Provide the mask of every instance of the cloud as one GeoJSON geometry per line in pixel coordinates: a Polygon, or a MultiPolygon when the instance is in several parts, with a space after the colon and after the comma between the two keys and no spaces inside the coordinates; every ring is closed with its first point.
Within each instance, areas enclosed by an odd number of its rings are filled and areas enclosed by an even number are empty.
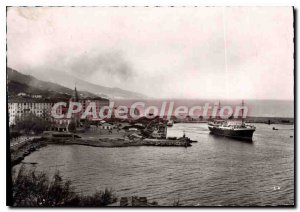
{"type": "MultiPolygon", "coordinates": [[[[220,7],[136,8],[89,7],[85,8],[77,7],[52,7],[44,8],[34,7],[30,8],[21,7],[19,8],[10,8],[7,15],[7,45],[8,65],[22,72],[26,69],[28,74],[36,72],[46,76],[46,70],[55,70],[70,74],[90,82],[106,86],[124,88],[158,97],[224,98],[293,99],[293,7],[226,7],[223,15],[220,7]],[[227,72],[225,68],[225,57],[227,62],[227,72]],[[225,41],[227,48],[225,56],[225,41]],[[267,81],[269,86],[264,86],[267,81]]],[[[45,77],[51,77],[51,73],[45,77]]]]}
{"type": "Polygon", "coordinates": [[[126,80],[134,75],[134,71],[132,66],[129,61],[128,62],[121,52],[116,51],[104,52],[92,51],[90,52],[86,52],[80,55],[73,58],[69,58],[67,63],[66,63],[64,68],[70,73],[76,76],[84,78],[84,79],[89,78],[94,75],[98,75],[104,74],[105,76],[109,76],[117,80],[126,80]]]}

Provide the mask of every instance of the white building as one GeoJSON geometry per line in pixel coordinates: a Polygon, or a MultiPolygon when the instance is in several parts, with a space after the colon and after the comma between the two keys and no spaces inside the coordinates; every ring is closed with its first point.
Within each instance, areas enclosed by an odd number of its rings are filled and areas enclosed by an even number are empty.
{"type": "MultiPolygon", "coordinates": [[[[60,125],[66,126],[70,123],[72,118],[67,118],[67,114],[69,102],[75,100],[69,99],[49,99],[41,98],[41,95],[30,96],[34,98],[24,97],[21,97],[12,98],[8,99],[9,126],[15,125],[17,119],[22,117],[22,115],[27,114],[33,114],[37,116],[42,118],[49,119],[54,122],[57,126],[60,125]],[[57,109],[56,114],[64,116],[61,118],[55,119],[51,116],[52,106],[57,102],[66,102],[68,103],[67,107],[59,106],[57,109]]],[[[98,115],[100,110],[104,106],[109,106],[109,99],[100,98],[87,98],[77,99],[77,101],[81,103],[83,109],[78,113],[78,117],[80,117],[90,103],[91,102],[95,102],[96,106],[96,111],[98,115]]],[[[93,116],[89,115],[87,118],[88,120],[93,121],[93,116]]],[[[109,129],[109,126],[104,127],[109,129]]],[[[26,96],[28,95],[24,93],[26,96]]]]}
{"type": "Polygon", "coordinates": [[[19,98],[13,98],[15,99],[9,99],[8,102],[9,123],[9,126],[17,124],[16,123],[16,119],[22,117],[22,115],[26,114],[30,114],[30,113],[42,118],[49,119],[51,118],[51,110],[54,103],[48,100],[42,99],[19,98]]]}
{"type": "Polygon", "coordinates": [[[113,125],[112,125],[108,123],[102,123],[99,127],[100,129],[104,129],[109,130],[113,129],[113,125]]]}
{"type": "Polygon", "coordinates": [[[19,98],[20,97],[24,97],[28,95],[27,94],[22,92],[20,93],[18,93],[19,98]]]}
{"type": "Polygon", "coordinates": [[[40,98],[38,99],[42,98],[42,95],[38,94],[32,94],[31,97],[34,98],[40,98]]]}

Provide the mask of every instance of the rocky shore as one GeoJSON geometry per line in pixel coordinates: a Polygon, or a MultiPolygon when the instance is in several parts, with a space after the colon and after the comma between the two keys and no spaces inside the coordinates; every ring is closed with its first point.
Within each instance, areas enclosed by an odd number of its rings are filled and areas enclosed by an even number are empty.
{"type": "Polygon", "coordinates": [[[25,142],[20,145],[18,145],[11,147],[10,151],[11,157],[11,165],[13,166],[18,164],[28,155],[32,152],[35,151],[40,148],[46,146],[47,144],[43,138],[38,138],[27,142],[25,142]]]}

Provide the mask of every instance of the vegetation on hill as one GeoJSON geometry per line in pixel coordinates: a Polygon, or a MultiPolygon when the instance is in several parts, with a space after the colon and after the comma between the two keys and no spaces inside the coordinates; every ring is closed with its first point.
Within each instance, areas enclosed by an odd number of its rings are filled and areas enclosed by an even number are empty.
{"type": "MultiPolygon", "coordinates": [[[[8,95],[10,96],[14,96],[21,92],[32,94],[41,94],[48,97],[71,97],[74,93],[73,89],[68,88],[55,83],[43,81],[36,78],[32,76],[23,74],[15,70],[8,67],[7,66],[8,91],[8,95]]],[[[98,97],[98,96],[92,93],[84,91],[78,91],[79,95],[83,97],[93,97],[91,98],[98,97]]]]}
{"type": "Polygon", "coordinates": [[[73,95],[73,87],[76,83],[80,91],[78,92],[80,96],[85,97],[120,98],[146,98],[146,96],[142,94],[135,92],[119,89],[121,88],[112,88],[94,84],[74,77],[63,72],[53,71],[50,73],[44,70],[40,73],[44,73],[44,75],[36,74],[34,75],[44,80],[40,80],[30,75],[26,75],[19,72],[11,68],[7,67],[7,72],[8,86],[9,94],[13,94],[26,91],[36,93],[45,92],[49,92],[46,95],[55,95],[55,96],[64,94],[73,95]],[[52,81],[50,83],[48,78],[50,74],[52,81]],[[55,81],[57,83],[51,83],[55,81]]]}

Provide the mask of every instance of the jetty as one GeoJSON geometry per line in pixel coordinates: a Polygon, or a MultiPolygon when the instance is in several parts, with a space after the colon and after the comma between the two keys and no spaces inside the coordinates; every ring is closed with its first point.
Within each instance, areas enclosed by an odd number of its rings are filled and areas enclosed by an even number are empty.
{"type": "Polygon", "coordinates": [[[61,133],[54,133],[56,134],[49,135],[44,137],[48,143],[59,144],[65,144],[65,145],[69,144],[84,145],[98,147],[119,147],[142,146],[165,146],[186,147],[190,147],[193,141],[186,137],[179,138],[173,139],[165,138],[145,138],[141,136],[134,134],[126,136],[105,136],[92,134],[83,134],[61,133]]]}
{"type": "Polygon", "coordinates": [[[14,142],[11,146],[11,162],[12,166],[20,163],[26,156],[39,149],[49,144],[64,145],[82,145],[96,147],[104,147],[108,148],[121,147],[148,146],[171,147],[184,147],[186,148],[192,146],[191,143],[196,142],[185,136],[180,138],[173,137],[169,138],[159,138],[145,137],[135,132],[127,133],[129,132],[116,131],[114,130],[109,133],[108,134],[106,130],[101,133],[97,132],[71,133],[69,132],[62,132],[46,131],[42,134],[38,136],[35,136],[29,139],[23,139],[19,142],[14,142]]]}

